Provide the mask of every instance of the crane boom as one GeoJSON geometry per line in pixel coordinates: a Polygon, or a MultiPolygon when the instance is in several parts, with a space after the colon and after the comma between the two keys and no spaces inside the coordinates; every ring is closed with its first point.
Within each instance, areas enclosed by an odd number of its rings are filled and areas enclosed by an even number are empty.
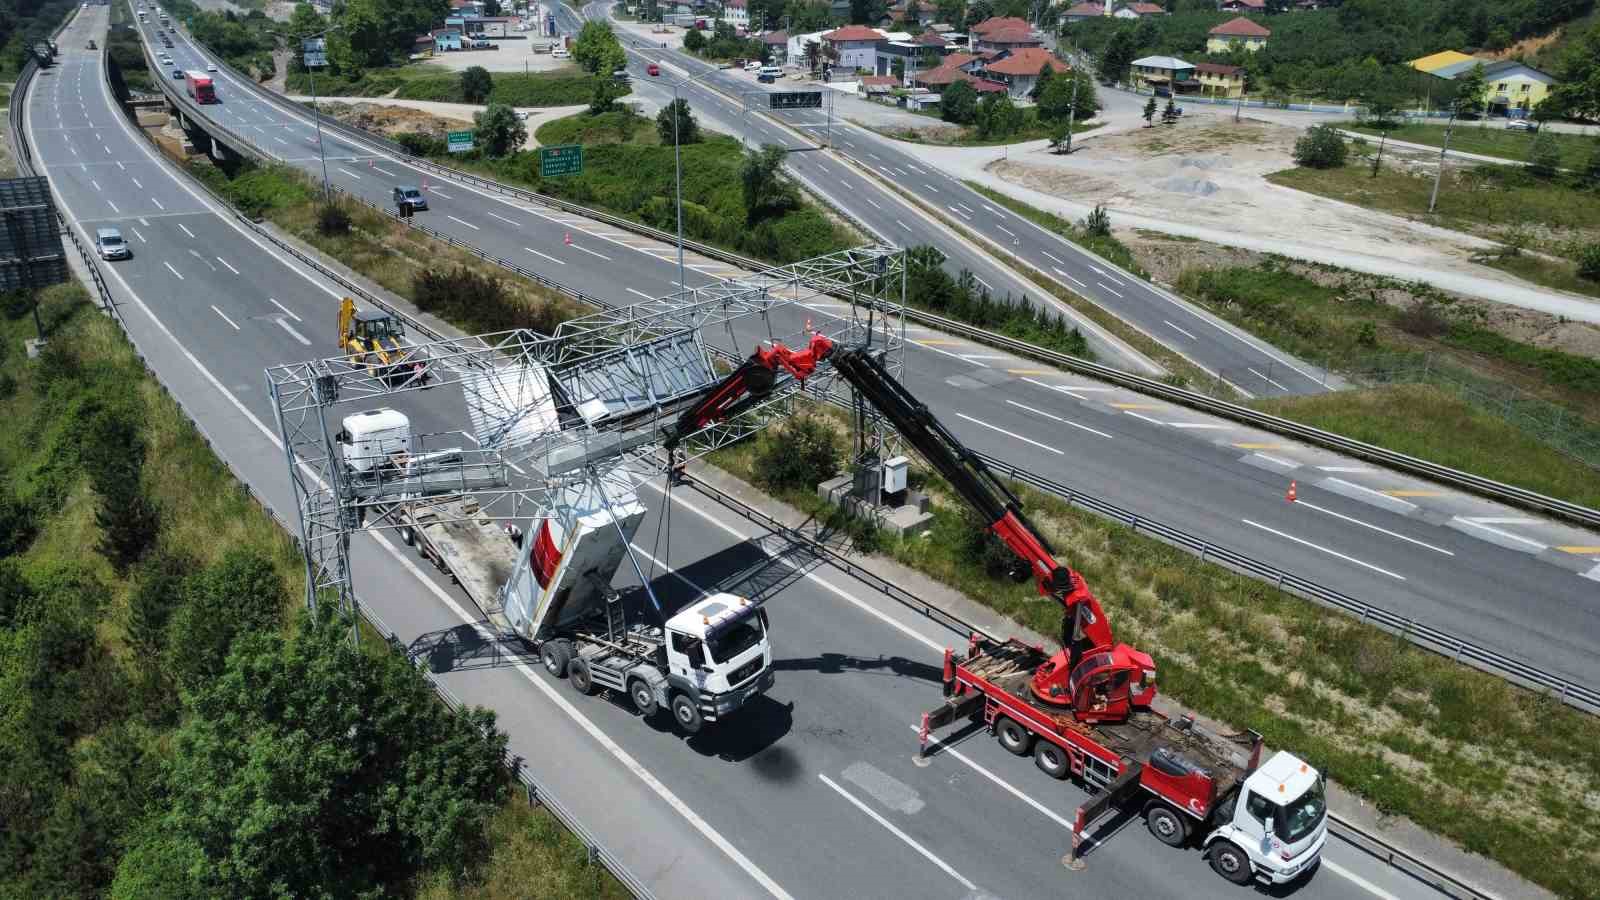
{"type": "Polygon", "coordinates": [[[869,347],[841,347],[822,334],[813,334],[805,350],[794,351],[777,342],[761,348],[681,415],[675,431],[668,437],[668,446],[769,393],[781,368],[802,381],[827,360],[861,397],[883,415],[930,466],[981,516],[987,528],[1028,564],[1040,594],[1054,599],[1064,607],[1061,641],[1064,649],[1038,668],[1031,683],[1033,694],[1047,703],[1074,704],[1073,672],[1087,656],[1114,651],[1113,633],[1101,605],[1080,576],[1056,558],[1048,542],[1028,520],[1016,495],[885,368],[877,355],[869,347]]]}

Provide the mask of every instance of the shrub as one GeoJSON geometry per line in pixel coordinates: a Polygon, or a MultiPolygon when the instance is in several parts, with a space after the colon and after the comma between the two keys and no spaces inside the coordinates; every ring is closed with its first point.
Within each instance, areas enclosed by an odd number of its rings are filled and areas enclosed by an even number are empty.
{"type": "Polygon", "coordinates": [[[351,227],[351,220],[349,215],[343,207],[337,203],[328,203],[321,206],[318,211],[317,228],[319,234],[330,237],[347,234],[351,227]]]}
{"type": "Polygon", "coordinates": [[[434,135],[421,132],[403,132],[394,135],[393,139],[413,155],[425,157],[441,155],[447,152],[446,141],[434,135]]]}
{"type": "Polygon", "coordinates": [[[1335,127],[1330,124],[1324,123],[1312,127],[1296,141],[1293,153],[1294,160],[1301,166],[1320,169],[1337,168],[1345,164],[1347,150],[1344,140],[1335,127]]]}
{"type": "Polygon", "coordinates": [[[975,89],[966,81],[960,81],[950,84],[941,95],[941,115],[944,120],[957,124],[970,124],[975,120],[977,112],[977,95],[975,89]]]}
{"type": "Polygon", "coordinates": [[[1541,130],[1534,138],[1530,151],[1528,165],[1524,168],[1528,173],[1540,178],[1552,178],[1560,168],[1561,158],[1560,149],[1553,135],[1541,130]]]}
{"type": "Polygon", "coordinates": [[[493,86],[493,81],[488,71],[480,66],[471,66],[461,72],[459,78],[459,89],[464,100],[469,103],[482,103],[488,98],[493,86]]]}
{"type": "Polygon", "coordinates": [[[819,483],[835,476],[840,470],[842,450],[838,434],[820,418],[809,414],[800,414],[763,433],[757,444],[754,460],[755,479],[760,486],[776,491],[787,490],[811,491],[819,483]]]}
{"type": "Polygon", "coordinates": [[[1582,247],[1577,254],[1577,272],[1580,277],[1595,281],[1600,281],[1600,242],[1595,242],[1582,247]]]}
{"type": "Polygon", "coordinates": [[[1415,304],[1398,314],[1395,319],[1396,325],[1406,332],[1415,336],[1430,339],[1439,337],[1449,331],[1449,321],[1430,303],[1423,302],[1415,304]]]}
{"type": "Polygon", "coordinates": [[[663,145],[672,146],[675,140],[682,145],[698,143],[700,139],[698,122],[692,114],[690,106],[686,99],[678,98],[660,110],[656,118],[656,123],[658,135],[663,145]]]}
{"type": "Polygon", "coordinates": [[[697,29],[691,29],[686,32],[683,39],[683,46],[686,51],[693,53],[698,53],[706,47],[707,40],[703,32],[697,29]]]}
{"type": "Polygon", "coordinates": [[[1111,228],[1107,211],[1104,204],[1097,204],[1083,221],[1083,228],[1088,235],[1094,237],[1101,237],[1110,236],[1111,228]]]}
{"type": "Polygon", "coordinates": [[[521,149],[527,138],[526,126],[509,106],[492,102],[486,109],[475,114],[476,138],[479,147],[490,157],[501,157],[521,149]]]}

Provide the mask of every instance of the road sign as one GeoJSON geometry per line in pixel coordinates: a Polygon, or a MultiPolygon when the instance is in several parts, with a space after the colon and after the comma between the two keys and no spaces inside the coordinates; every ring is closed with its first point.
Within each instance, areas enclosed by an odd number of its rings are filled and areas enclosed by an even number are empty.
{"type": "Polygon", "coordinates": [[[583,154],[581,145],[564,145],[540,148],[540,177],[550,177],[579,174],[583,172],[583,154]]]}
{"type": "Polygon", "coordinates": [[[778,92],[769,94],[770,100],[770,109],[776,110],[787,109],[820,109],[822,105],[822,93],[818,91],[806,92],[778,92]]]}
{"type": "Polygon", "coordinates": [[[447,149],[449,153],[467,152],[472,150],[474,146],[473,131],[454,131],[447,134],[447,149]]]}
{"type": "Polygon", "coordinates": [[[308,68],[327,67],[326,40],[322,38],[313,38],[302,41],[302,48],[304,56],[304,65],[308,68]]]}

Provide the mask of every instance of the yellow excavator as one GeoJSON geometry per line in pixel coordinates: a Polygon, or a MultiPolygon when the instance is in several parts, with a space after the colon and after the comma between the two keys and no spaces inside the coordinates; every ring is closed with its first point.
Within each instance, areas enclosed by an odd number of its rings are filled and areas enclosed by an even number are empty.
{"type": "Polygon", "coordinates": [[[384,311],[376,309],[357,309],[352,298],[346,297],[342,300],[339,316],[339,344],[341,351],[354,361],[366,366],[371,374],[382,379],[392,387],[425,385],[428,379],[427,366],[414,349],[403,343],[404,326],[401,321],[384,311]]]}

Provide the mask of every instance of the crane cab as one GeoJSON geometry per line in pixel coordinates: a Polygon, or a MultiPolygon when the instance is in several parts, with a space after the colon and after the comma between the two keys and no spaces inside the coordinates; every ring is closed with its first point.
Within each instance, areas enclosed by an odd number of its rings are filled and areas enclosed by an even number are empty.
{"type": "Polygon", "coordinates": [[[1127,719],[1133,708],[1148,706],[1156,691],[1154,662],[1150,656],[1125,644],[1120,644],[1109,650],[1091,653],[1083,657],[1072,671],[1067,683],[1067,690],[1077,719],[1082,722],[1119,721],[1127,719]]]}

